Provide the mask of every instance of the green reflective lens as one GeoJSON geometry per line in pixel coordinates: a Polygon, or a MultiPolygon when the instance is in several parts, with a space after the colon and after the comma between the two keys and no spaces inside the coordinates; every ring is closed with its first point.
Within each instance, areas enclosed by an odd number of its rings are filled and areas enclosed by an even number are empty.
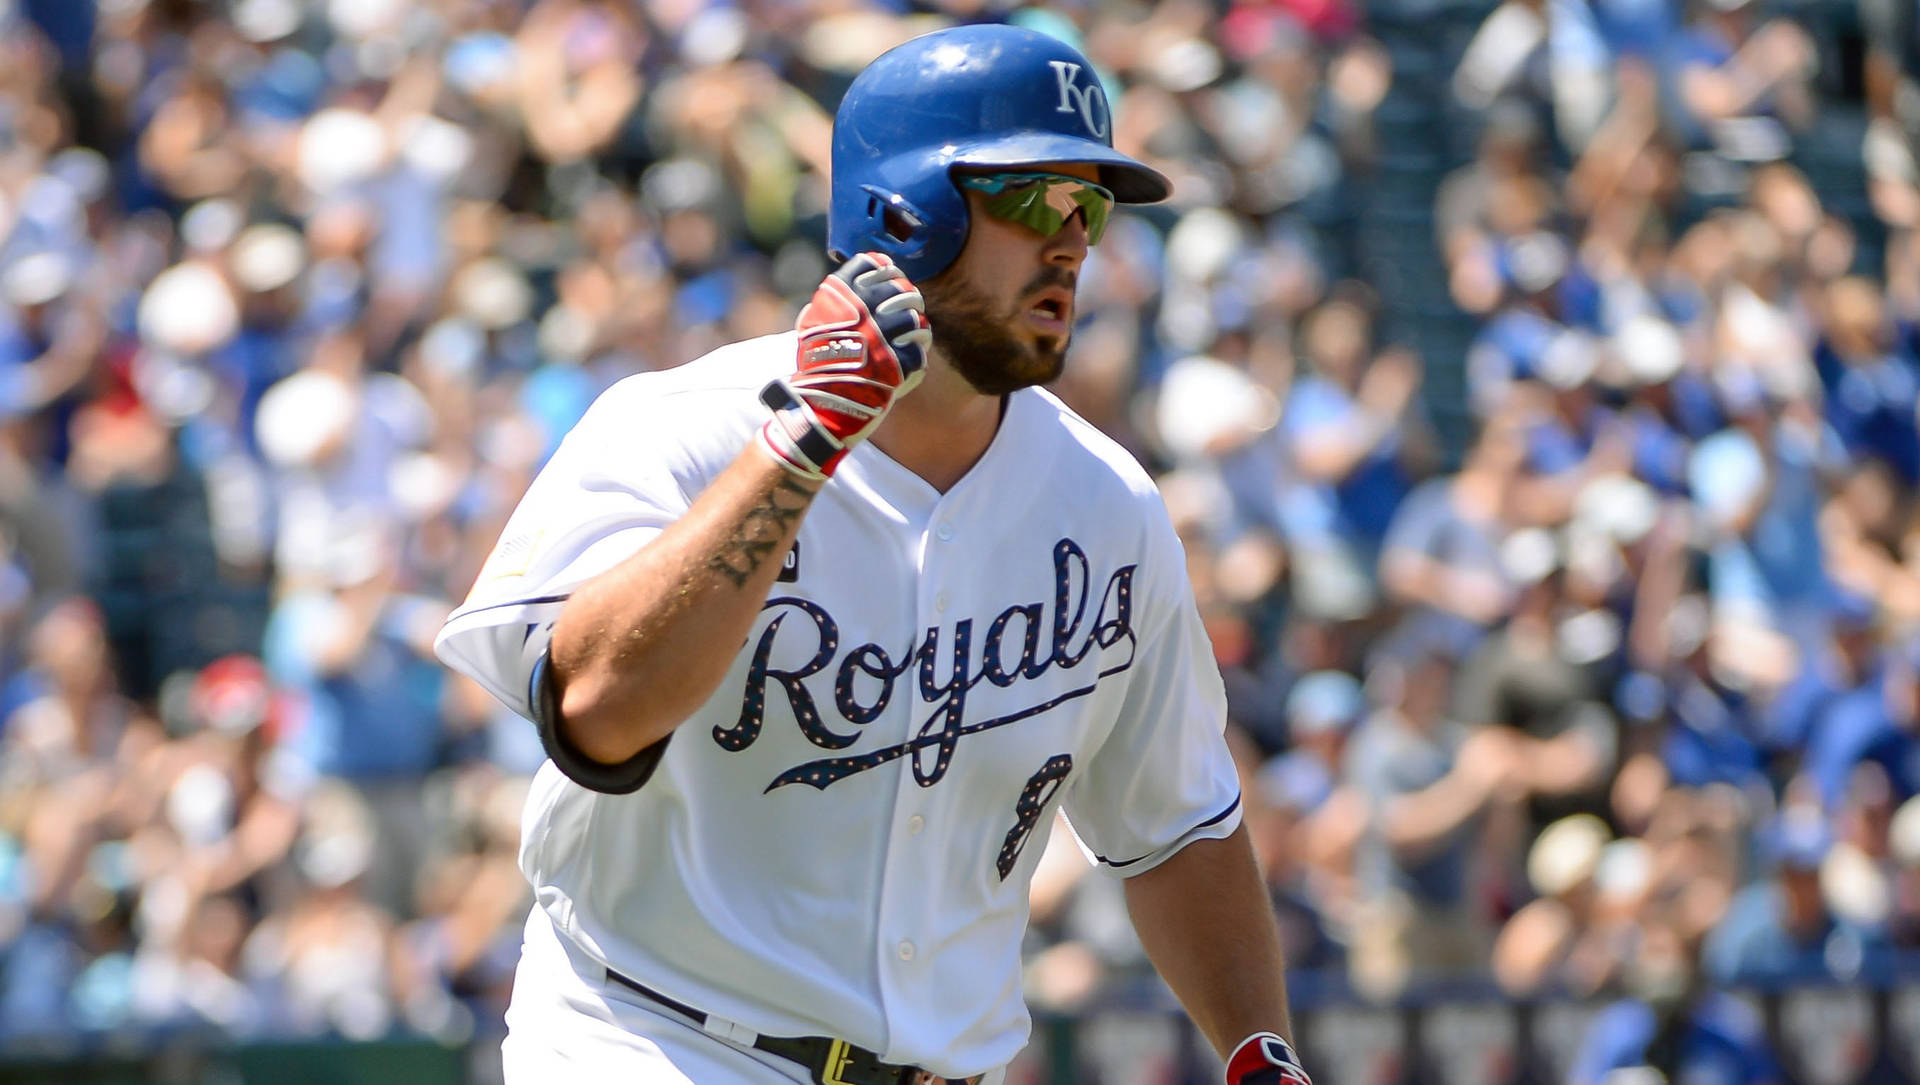
{"type": "Polygon", "coordinates": [[[996,218],[1025,226],[1046,237],[1055,235],[1076,212],[1081,212],[1087,229],[1089,245],[1097,244],[1103,235],[1114,201],[1112,194],[1102,186],[1074,177],[1049,173],[1011,172],[982,175],[966,175],[956,178],[961,185],[986,194],[985,209],[996,218]]]}

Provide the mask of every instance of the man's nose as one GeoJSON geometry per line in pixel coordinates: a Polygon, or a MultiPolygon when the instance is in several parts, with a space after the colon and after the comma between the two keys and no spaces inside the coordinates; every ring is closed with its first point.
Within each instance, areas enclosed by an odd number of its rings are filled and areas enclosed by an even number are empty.
{"type": "Polygon", "coordinates": [[[1060,229],[1049,238],[1043,252],[1043,257],[1047,262],[1075,268],[1084,261],[1090,248],[1085,209],[1079,209],[1067,219],[1060,229]]]}

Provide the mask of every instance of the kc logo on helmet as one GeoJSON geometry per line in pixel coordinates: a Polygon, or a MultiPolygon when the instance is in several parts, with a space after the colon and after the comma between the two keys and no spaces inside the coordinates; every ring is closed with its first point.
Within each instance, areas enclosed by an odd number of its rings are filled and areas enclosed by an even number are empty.
{"type": "Polygon", "coordinates": [[[1059,97],[1056,113],[1078,113],[1089,131],[1096,138],[1104,140],[1108,134],[1108,104],[1102,88],[1095,77],[1085,88],[1077,85],[1076,80],[1083,67],[1079,63],[1058,60],[1048,62],[1056,76],[1059,97]]]}

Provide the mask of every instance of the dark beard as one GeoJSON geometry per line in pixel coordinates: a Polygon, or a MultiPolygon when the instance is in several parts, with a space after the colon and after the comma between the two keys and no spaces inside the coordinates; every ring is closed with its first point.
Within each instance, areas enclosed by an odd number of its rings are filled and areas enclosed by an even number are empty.
{"type": "MultiPolygon", "coordinates": [[[[986,297],[944,272],[920,286],[935,345],[973,389],[982,395],[1002,396],[1022,388],[1049,383],[1061,374],[1070,337],[1045,338],[1032,346],[1009,330],[1021,319],[1022,309],[996,314],[986,297]]],[[[1019,292],[1022,299],[1047,286],[1074,287],[1074,274],[1058,267],[1045,268],[1019,292]]]]}

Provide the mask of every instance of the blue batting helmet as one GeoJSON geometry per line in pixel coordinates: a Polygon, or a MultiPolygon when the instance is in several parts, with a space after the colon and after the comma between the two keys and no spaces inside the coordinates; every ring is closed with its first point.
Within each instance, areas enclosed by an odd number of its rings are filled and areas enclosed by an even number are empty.
{"type": "Polygon", "coordinates": [[[857,76],[840,103],[833,128],[829,250],[837,260],[865,251],[886,252],[911,279],[920,280],[944,270],[959,255],[968,234],[967,204],[950,177],[955,167],[1017,167],[1051,163],[1088,163],[1098,168],[1100,182],[1122,203],[1151,203],[1167,197],[1171,187],[1164,175],[1113,149],[1111,113],[1104,89],[1088,60],[1067,44],[1038,32],[1007,25],[972,25],[925,34],[884,53],[857,76]]]}

